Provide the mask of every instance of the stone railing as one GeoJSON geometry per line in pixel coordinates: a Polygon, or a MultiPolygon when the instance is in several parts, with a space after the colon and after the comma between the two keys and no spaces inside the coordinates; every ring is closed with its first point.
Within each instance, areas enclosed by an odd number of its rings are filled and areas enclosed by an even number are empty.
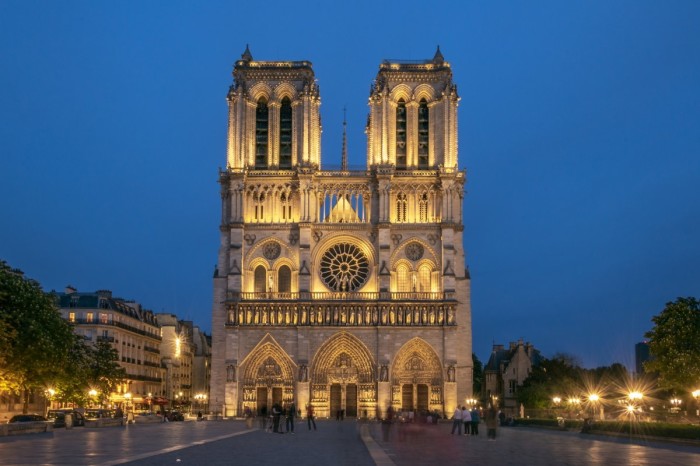
{"type": "Polygon", "coordinates": [[[0,436],[10,436],[36,433],[53,432],[53,426],[52,422],[40,421],[36,421],[34,422],[22,422],[16,423],[0,424],[0,436]]]}
{"type": "Polygon", "coordinates": [[[434,301],[455,300],[454,292],[234,292],[228,291],[227,295],[228,301],[434,301]]]}
{"type": "Polygon", "coordinates": [[[291,302],[279,301],[275,302],[265,301],[252,302],[241,301],[229,304],[227,325],[232,326],[451,326],[456,325],[456,303],[424,302],[390,303],[359,301],[338,303],[317,301],[291,302]]]}

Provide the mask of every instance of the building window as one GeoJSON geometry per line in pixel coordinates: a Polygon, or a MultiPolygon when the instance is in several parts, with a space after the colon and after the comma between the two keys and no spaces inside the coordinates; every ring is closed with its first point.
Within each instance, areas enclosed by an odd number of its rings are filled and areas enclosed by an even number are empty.
{"type": "Polygon", "coordinates": [[[92,312],[88,312],[86,315],[86,322],[88,323],[92,323],[94,319],[94,314],[92,312]]]}
{"type": "Polygon", "coordinates": [[[428,193],[422,193],[419,198],[419,222],[428,222],[428,193]]]}
{"type": "Polygon", "coordinates": [[[407,206],[407,197],[405,193],[398,193],[396,199],[396,222],[406,222],[407,206]]]}
{"type": "Polygon", "coordinates": [[[255,269],[254,276],[254,289],[256,293],[263,293],[267,290],[265,289],[266,281],[266,270],[264,266],[260,265],[255,269]]]}
{"type": "Polygon", "coordinates": [[[515,380],[510,380],[509,383],[509,395],[515,395],[517,386],[517,381],[515,380]]]}
{"type": "Polygon", "coordinates": [[[279,167],[283,169],[288,169],[292,167],[292,110],[290,98],[286,97],[282,99],[280,111],[280,138],[279,167]]]}
{"type": "Polygon", "coordinates": [[[254,195],[254,204],[255,221],[263,221],[264,217],[264,207],[265,195],[256,193],[254,195]]]}
{"type": "Polygon", "coordinates": [[[410,292],[410,270],[406,264],[400,264],[397,268],[397,288],[398,292],[410,292]]]}
{"type": "Polygon", "coordinates": [[[429,111],[426,99],[421,99],[418,110],[418,169],[427,169],[429,161],[429,111]]]}
{"type": "Polygon", "coordinates": [[[100,313],[99,315],[101,325],[102,324],[108,324],[109,322],[107,313],[100,313]]]}
{"type": "Polygon", "coordinates": [[[431,277],[432,271],[429,265],[424,264],[419,267],[419,290],[417,291],[424,292],[428,292],[432,291],[431,286],[431,277]]]}
{"type": "Polygon", "coordinates": [[[269,116],[267,102],[264,98],[260,98],[257,104],[256,113],[256,128],[255,151],[255,169],[266,169],[268,166],[268,138],[269,116]]]}
{"type": "Polygon", "coordinates": [[[70,311],[68,319],[70,321],[68,322],[75,323],[76,319],[76,317],[75,312],[71,312],[70,311]]]}
{"type": "Polygon", "coordinates": [[[287,293],[291,292],[291,271],[289,267],[284,265],[279,268],[278,273],[278,292],[283,293],[287,293]]]}
{"type": "Polygon", "coordinates": [[[398,102],[396,112],[396,165],[397,169],[406,169],[407,153],[407,130],[406,105],[404,100],[400,99],[398,102]]]}
{"type": "Polygon", "coordinates": [[[282,193],[280,197],[281,215],[282,220],[286,220],[291,221],[291,209],[292,209],[290,200],[287,194],[282,193]]]}

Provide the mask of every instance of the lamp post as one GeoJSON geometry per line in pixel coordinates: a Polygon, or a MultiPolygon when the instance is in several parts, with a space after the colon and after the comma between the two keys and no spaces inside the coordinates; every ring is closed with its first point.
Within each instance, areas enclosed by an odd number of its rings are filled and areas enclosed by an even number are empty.
{"type": "Polygon", "coordinates": [[[671,404],[671,413],[675,413],[680,411],[680,405],[682,404],[682,400],[674,396],[673,398],[669,400],[671,404]]]}
{"type": "Polygon", "coordinates": [[[696,407],[696,417],[700,417],[700,400],[699,402],[700,396],[700,389],[692,391],[692,395],[695,401],[696,407]]]}
{"type": "Polygon", "coordinates": [[[97,392],[95,389],[91,389],[88,391],[88,395],[90,398],[90,407],[94,407],[94,400],[98,393],[97,392]]]}
{"type": "Polygon", "coordinates": [[[48,401],[48,406],[45,406],[45,413],[46,415],[51,408],[52,406],[52,399],[56,392],[53,388],[48,388],[45,393],[46,393],[46,397],[48,401]]]}

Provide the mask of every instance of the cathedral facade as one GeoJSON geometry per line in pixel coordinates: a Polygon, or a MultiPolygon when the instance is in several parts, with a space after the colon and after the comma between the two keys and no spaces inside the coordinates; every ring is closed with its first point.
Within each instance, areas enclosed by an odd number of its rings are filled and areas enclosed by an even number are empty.
{"type": "Polygon", "coordinates": [[[310,61],[256,61],[248,49],[234,65],[233,82],[228,94],[228,133],[226,170],[220,170],[221,204],[220,246],[214,281],[210,407],[226,416],[238,416],[247,406],[254,410],[294,401],[299,409],[312,404],[318,417],[331,416],[342,408],[347,416],[374,416],[388,409],[449,412],[472,396],[472,343],[469,275],[464,263],[462,206],[466,173],[458,168],[457,121],[458,97],[450,66],[438,50],[431,61],[383,61],[369,95],[366,170],[348,170],[345,151],[340,169],[324,169],[321,158],[320,94],[310,61]]]}

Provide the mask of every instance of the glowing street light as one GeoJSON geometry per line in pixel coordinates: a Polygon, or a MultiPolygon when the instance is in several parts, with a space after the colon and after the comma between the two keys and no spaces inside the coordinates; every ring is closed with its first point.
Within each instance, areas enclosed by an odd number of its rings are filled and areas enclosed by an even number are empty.
{"type": "Polygon", "coordinates": [[[628,398],[632,401],[641,401],[643,397],[643,395],[641,392],[637,391],[633,391],[628,394],[628,398]]]}
{"type": "Polygon", "coordinates": [[[691,394],[695,400],[696,406],[696,416],[700,417],[700,402],[698,401],[700,398],[700,389],[696,390],[694,390],[691,394]]]}

